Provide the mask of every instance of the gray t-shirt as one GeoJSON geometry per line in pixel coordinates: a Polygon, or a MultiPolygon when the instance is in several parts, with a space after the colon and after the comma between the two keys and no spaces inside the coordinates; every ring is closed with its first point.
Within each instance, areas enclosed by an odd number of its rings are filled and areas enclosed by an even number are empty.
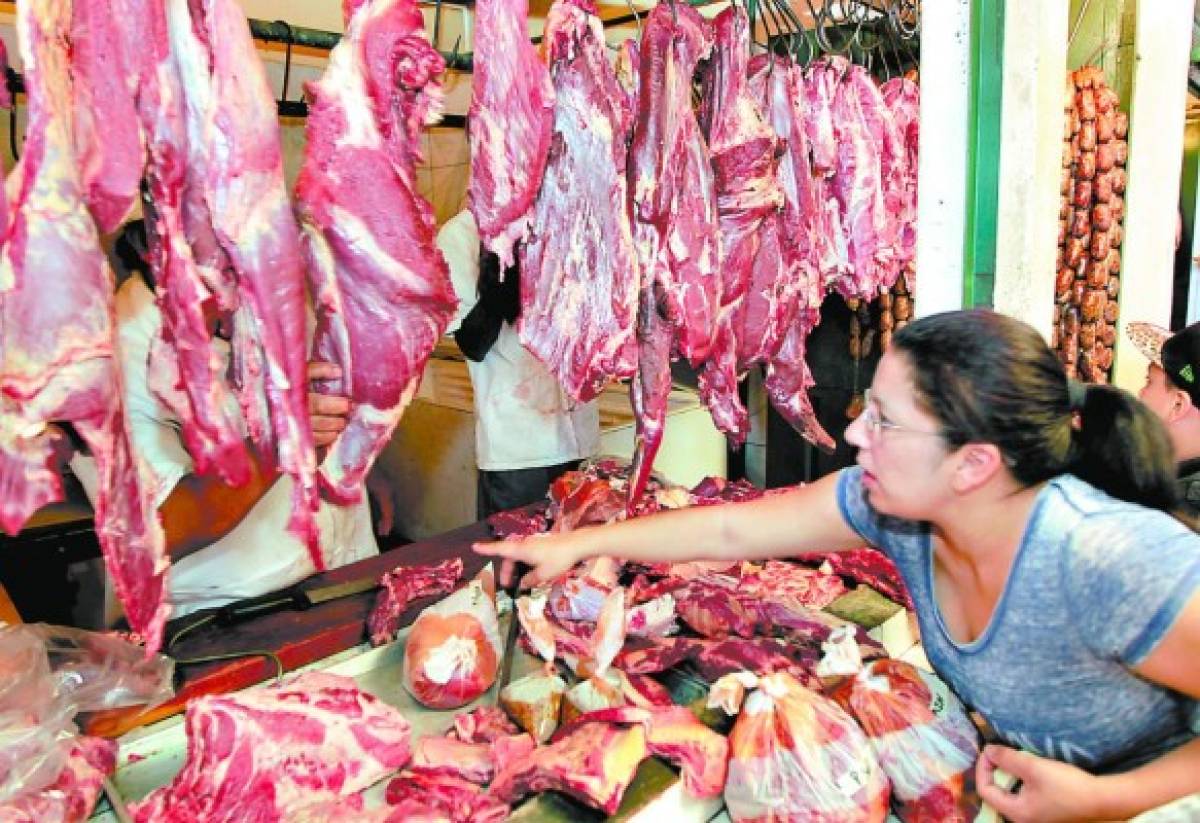
{"type": "Polygon", "coordinates": [[[861,484],[861,468],[844,469],[838,483],[838,501],[846,523],[895,561],[912,595],[927,656],[939,674],[968,705],[981,712],[1005,743],[1097,772],[1121,771],[1156,757],[1194,737],[1195,700],[1140,678],[1128,668],[1143,661],[1163,638],[1190,599],[1200,590],[1200,537],[1168,515],[1114,499],[1076,477],[1065,475],[1050,482],[1040,491],[1008,579],[988,626],[972,644],[954,642],[943,622],[934,596],[930,525],[883,516],[868,503],[861,484]]]}

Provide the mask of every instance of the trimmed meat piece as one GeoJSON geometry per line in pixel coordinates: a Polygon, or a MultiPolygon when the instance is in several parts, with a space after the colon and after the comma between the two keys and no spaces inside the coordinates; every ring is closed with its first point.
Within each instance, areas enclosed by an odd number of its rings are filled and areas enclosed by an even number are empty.
{"type": "Polygon", "coordinates": [[[632,124],[630,106],[605,53],[604,33],[591,0],[557,0],[547,18],[544,44],[555,92],[554,131],[542,187],[535,206],[529,238],[520,248],[521,304],[518,332],[522,343],[554,374],[569,396],[580,403],[594,399],[611,380],[632,377],[635,367],[635,324],[639,283],[637,258],[627,208],[626,145],[632,124]]]}
{"type": "Polygon", "coordinates": [[[360,500],[365,476],[416,392],[426,361],[448,324],[457,303],[445,261],[435,244],[436,223],[432,207],[415,190],[421,128],[440,114],[443,60],[426,39],[422,14],[413,0],[377,0],[356,12],[320,80],[306,86],[313,103],[307,122],[305,161],[295,190],[318,319],[312,357],[341,365],[341,379],[321,382],[317,390],[350,397],[352,405],[346,426],[329,449],[321,467],[320,482],[327,495],[342,505],[360,500]]]}
{"type": "Polygon", "coordinates": [[[103,782],[115,769],[118,746],[116,741],[93,737],[79,737],[71,746],[66,763],[55,781],[40,791],[0,805],[0,820],[4,823],[81,823],[91,815],[102,790],[103,782]]]}
{"type": "Polygon", "coordinates": [[[528,36],[528,0],[480,0],[475,7],[474,63],[468,134],[471,158],[471,171],[468,188],[469,205],[484,245],[500,258],[502,272],[515,261],[514,246],[526,237],[549,154],[556,101],[549,73],[528,36]]]}
{"type": "Polygon", "coordinates": [[[381,590],[367,621],[367,628],[372,644],[378,646],[392,641],[401,627],[400,621],[410,604],[419,598],[450,593],[462,575],[463,567],[461,558],[453,558],[432,566],[401,566],[384,574],[380,580],[381,590]]]}
{"type": "Polygon", "coordinates": [[[60,436],[47,426],[52,423],[70,424],[86,443],[97,463],[99,493],[95,505],[95,528],[108,569],[133,630],[145,637],[148,655],[158,649],[168,609],[164,601],[167,563],[153,495],[132,450],[123,403],[122,378],[115,349],[113,280],[91,216],[84,205],[84,192],[74,148],[69,53],[70,5],[46,0],[30,0],[17,8],[17,26],[25,74],[28,124],[23,154],[8,180],[9,210],[8,240],[0,257],[0,527],[14,535],[37,508],[63,498],[56,453],[60,436]]]}

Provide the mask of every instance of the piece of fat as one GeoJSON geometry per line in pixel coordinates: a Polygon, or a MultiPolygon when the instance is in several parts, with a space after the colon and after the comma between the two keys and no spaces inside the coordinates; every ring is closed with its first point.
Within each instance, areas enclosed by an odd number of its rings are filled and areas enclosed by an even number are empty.
{"type": "Polygon", "coordinates": [[[540,744],[546,742],[557,728],[566,689],[565,681],[559,675],[539,672],[512,682],[502,690],[499,698],[501,705],[519,727],[530,734],[540,744]]]}
{"type": "Polygon", "coordinates": [[[562,723],[566,725],[581,715],[597,710],[617,707],[627,704],[619,672],[609,671],[602,675],[594,676],[580,682],[567,691],[562,701],[562,723]]]}

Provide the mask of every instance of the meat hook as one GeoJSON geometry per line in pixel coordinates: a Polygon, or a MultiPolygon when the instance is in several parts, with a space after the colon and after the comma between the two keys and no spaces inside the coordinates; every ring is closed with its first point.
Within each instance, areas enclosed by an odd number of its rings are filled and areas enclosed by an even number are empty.
{"type": "Polygon", "coordinates": [[[638,41],[640,42],[642,37],[642,26],[640,17],[632,0],[625,0],[627,6],[633,16],[637,32],[638,41]]]}
{"type": "Polygon", "coordinates": [[[19,160],[20,156],[17,133],[17,112],[16,95],[19,88],[18,77],[14,69],[9,67],[5,69],[5,83],[8,90],[12,104],[9,111],[9,134],[10,146],[14,161],[19,160]]]}
{"type": "Polygon", "coordinates": [[[290,78],[290,73],[292,61],[292,50],[294,39],[293,30],[289,23],[283,20],[276,20],[275,23],[281,26],[285,29],[285,58],[283,80],[280,102],[282,104],[287,102],[290,78]]]}

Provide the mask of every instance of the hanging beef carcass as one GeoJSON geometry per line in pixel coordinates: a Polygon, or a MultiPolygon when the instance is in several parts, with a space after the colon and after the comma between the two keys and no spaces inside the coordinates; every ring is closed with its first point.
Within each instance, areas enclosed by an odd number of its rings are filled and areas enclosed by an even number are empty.
{"type": "Polygon", "coordinates": [[[639,367],[630,393],[637,423],[637,443],[628,499],[631,509],[642,493],[662,438],[671,380],[669,368],[672,345],[698,367],[711,353],[720,303],[720,237],[713,172],[704,140],[691,105],[692,80],[697,64],[711,52],[713,39],[710,24],[690,6],[657,5],[647,18],[638,57],[635,123],[631,141],[629,167],[630,206],[642,280],[638,322],[639,367]]]}
{"type": "Polygon", "coordinates": [[[471,173],[468,185],[469,205],[484,245],[500,257],[502,271],[511,265],[515,258],[514,246],[526,237],[549,153],[554,119],[555,100],[549,72],[529,40],[527,0],[482,0],[476,5],[473,72],[469,130],[471,173]]]}
{"type": "Polygon", "coordinates": [[[151,266],[162,323],[160,334],[151,345],[147,367],[151,388],[181,423],[180,433],[198,474],[215,472],[226,482],[237,486],[249,480],[250,467],[242,430],[236,418],[224,361],[213,349],[209,318],[221,310],[232,311],[236,301],[225,271],[227,264],[212,229],[202,194],[202,180],[189,172],[191,146],[179,71],[171,54],[164,4],[153,0],[112,0],[112,13],[116,18],[141,21],[138,26],[116,26],[126,74],[126,86],[134,95],[147,154],[145,172],[149,202],[144,201],[151,266]],[[196,255],[209,264],[201,267],[196,255]]]}
{"type": "Polygon", "coordinates": [[[717,426],[736,447],[746,440],[750,418],[738,395],[738,338],[733,320],[752,280],[752,272],[764,224],[773,221],[785,198],[777,174],[777,135],[764,118],[758,100],[752,95],[747,74],[750,52],[749,20],[744,10],[735,4],[719,14],[714,20],[715,42],[712,59],[706,69],[701,117],[711,154],[721,234],[721,305],[716,338],[709,358],[699,374],[699,391],[717,426]]]}
{"type": "Polygon", "coordinates": [[[145,638],[150,653],[158,648],[167,611],[163,598],[167,563],[151,490],[143,481],[129,438],[122,398],[122,378],[115,349],[113,280],[87,207],[73,144],[73,114],[67,45],[72,6],[63,0],[31,0],[19,4],[17,20],[27,91],[28,128],[23,154],[8,182],[10,224],[0,264],[0,525],[15,534],[38,507],[62,498],[62,484],[56,470],[58,434],[47,424],[68,423],[84,439],[97,463],[99,492],[95,505],[95,528],[115,587],[132,628],[145,638]]]}
{"type": "Polygon", "coordinates": [[[831,284],[846,298],[874,299],[882,289],[890,288],[899,272],[899,221],[888,213],[885,191],[904,184],[904,147],[875,83],[863,67],[850,64],[845,58],[832,57],[814,64],[808,70],[806,97],[817,99],[820,111],[831,112],[836,149],[836,170],[831,179],[832,190],[840,206],[850,268],[850,272],[839,272],[831,284]]]}
{"type": "Polygon", "coordinates": [[[317,315],[313,358],[339,364],[343,373],[337,381],[322,381],[319,390],[349,396],[352,404],[346,427],[337,437],[321,465],[321,487],[336,501],[345,505],[360,500],[364,477],[414,395],[427,360],[457,306],[446,263],[434,243],[436,226],[432,207],[417,193],[415,172],[421,128],[440,110],[441,92],[437,78],[445,63],[427,40],[420,11],[412,0],[376,0],[355,12],[320,81],[307,86],[313,102],[308,119],[305,159],[295,190],[317,315]]]}
{"type": "Polygon", "coordinates": [[[697,367],[708,357],[714,340],[721,295],[721,241],[713,173],[709,153],[691,104],[692,79],[699,61],[708,58],[713,46],[712,26],[690,6],[657,5],[647,18],[641,46],[637,111],[630,152],[629,169],[633,220],[654,230],[637,236],[644,277],[653,277],[660,286],[666,314],[675,329],[677,351],[697,367]]]}
{"type": "Polygon", "coordinates": [[[304,265],[300,253],[299,232],[284,185],[280,136],[275,103],[242,10],[231,0],[167,0],[167,20],[172,52],[184,92],[188,142],[188,185],[182,220],[196,261],[220,311],[233,313],[233,384],[236,388],[251,438],[272,455],[293,484],[291,530],[309,546],[316,569],[324,569],[314,514],[319,502],[314,451],[308,417],[306,386],[304,265]]]}
{"type": "MultiPolygon", "coordinates": [[[[880,92],[893,120],[904,149],[904,166],[903,185],[888,195],[889,212],[900,217],[900,231],[899,254],[902,273],[908,272],[909,266],[915,262],[920,110],[919,89],[916,83],[906,77],[895,77],[885,82],[880,88],[880,92]]],[[[908,293],[912,291],[914,282],[907,284],[908,293]]]]}
{"type": "Polygon", "coordinates": [[[785,146],[777,171],[785,201],[779,213],[763,222],[747,293],[737,308],[733,322],[738,337],[738,368],[745,369],[759,363],[767,363],[766,391],[777,409],[808,441],[831,452],[836,444],[819,423],[808,396],[808,389],[815,385],[805,359],[805,342],[810,331],[820,320],[819,308],[825,293],[824,283],[828,273],[838,268],[839,253],[833,240],[837,203],[827,191],[826,182],[814,169],[802,103],[803,79],[799,67],[783,59],[756,55],[750,66],[750,88],[769,116],[772,127],[785,146]]]}
{"type": "Polygon", "coordinates": [[[629,221],[625,178],[628,137],[632,123],[627,99],[606,56],[603,30],[591,0],[558,0],[548,14],[544,41],[556,97],[553,138],[543,181],[533,212],[533,229],[521,249],[521,311],[518,327],[521,342],[555,375],[569,396],[580,403],[594,399],[612,379],[632,377],[636,357],[634,332],[638,290],[638,263],[629,221]]]}

